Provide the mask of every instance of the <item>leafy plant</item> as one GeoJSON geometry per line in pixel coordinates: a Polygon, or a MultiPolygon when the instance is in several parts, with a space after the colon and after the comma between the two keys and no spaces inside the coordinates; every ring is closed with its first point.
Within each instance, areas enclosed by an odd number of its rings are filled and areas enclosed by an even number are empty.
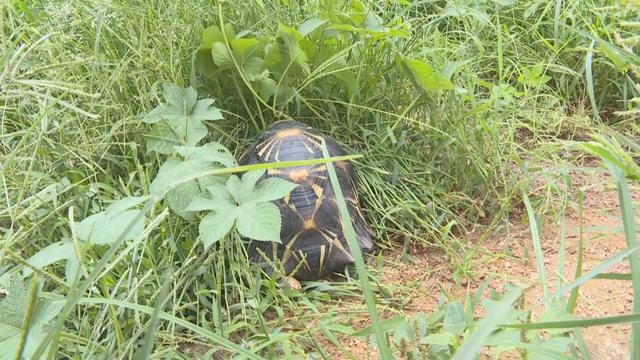
{"type": "Polygon", "coordinates": [[[5,294],[0,300],[0,357],[8,359],[21,358],[32,358],[34,352],[49,330],[49,322],[55,318],[63,306],[63,302],[49,299],[42,299],[39,292],[42,284],[38,281],[32,281],[31,285],[19,278],[14,278],[9,281],[9,286],[4,290],[5,294]]]}
{"type": "Polygon", "coordinates": [[[213,210],[213,213],[207,215],[200,220],[200,235],[206,248],[218,241],[230,231],[235,225],[240,235],[255,240],[280,242],[281,219],[278,207],[270,201],[280,199],[289,193],[298,185],[279,178],[271,178],[261,181],[256,185],[258,181],[264,174],[265,170],[254,170],[244,174],[241,179],[234,175],[228,178],[226,185],[213,185],[207,188],[211,198],[195,198],[186,210],[195,211],[213,210]]]}
{"type": "Polygon", "coordinates": [[[175,151],[174,146],[194,146],[207,135],[208,131],[203,122],[207,120],[219,120],[223,118],[219,109],[213,106],[213,99],[204,99],[198,100],[196,91],[193,87],[183,88],[175,84],[164,84],[163,89],[163,95],[165,103],[159,105],[146,116],[143,121],[153,125],[147,141],[147,151],[153,151],[163,154],[170,154],[175,151]]]}

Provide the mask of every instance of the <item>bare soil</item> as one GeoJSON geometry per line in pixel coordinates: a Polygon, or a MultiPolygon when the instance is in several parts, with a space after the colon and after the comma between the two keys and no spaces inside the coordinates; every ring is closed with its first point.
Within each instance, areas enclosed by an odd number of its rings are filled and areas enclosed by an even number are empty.
{"type": "MultiPolygon", "coordinates": [[[[466,238],[475,254],[467,277],[457,284],[453,280],[454,268],[444,254],[432,249],[412,249],[409,261],[403,260],[400,249],[392,249],[385,253],[385,262],[381,281],[389,288],[397,289],[409,302],[394,313],[385,315],[396,316],[398,311],[410,315],[420,312],[429,313],[435,309],[442,292],[462,300],[468,291],[472,292],[488,279],[491,289],[502,290],[507,282],[516,283],[524,288],[526,308],[538,313],[543,309],[540,304],[543,294],[536,268],[534,247],[528,220],[520,212],[512,215],[510,222],[497,231],[478,225],[466,238]]],[[[577,172],[571,175],[574,189],[581,188],[585,189],[581,223],[576,199],[572,199],[563,217],[564,226],[561,221],[554,222],[551,216],[546,216],[542,228],[542,250],[544,254],[545,275],[553,291],[560,275],[567,281],[574,280],[581,230],[584,244],[583,274],[606,259],[625,249],[627,244],[623,234],[617,192],[610,177],[594,169],[593,173],[577,172]],[[565,236],[564,274],[558,274],[559,251],[563,225],[565,236]]],[[[630,313],[632,308],[632,287],[630,281],[602,280],[595,279],[581,286],[576,314],[583,318],[601,317],[630,313]]],[[[630,325],[615,325],[585,328],[582,333],[594,359],[617,359],[628,358],[630,342],[630,325]]],[[[326,344],[331,356],[336,359],[375,359],[377,354],[365,341],[351,338],[343,338],[342,344],[350,354],[345,353],[326,344]]],[[[608,269],[607,272],[629,273],[628,261],[624,261],[608,269]]],[[[632,194],[634,201],[640,200],[640,194],[636,190],[632,194]]],[[[512,353],[504,358],[513,358],[512,353]]]]}

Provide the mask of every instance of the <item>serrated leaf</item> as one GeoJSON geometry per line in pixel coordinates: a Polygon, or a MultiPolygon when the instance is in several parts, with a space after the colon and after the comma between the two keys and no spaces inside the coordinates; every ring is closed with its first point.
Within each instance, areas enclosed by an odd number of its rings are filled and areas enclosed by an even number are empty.
{"type": "Polygon", "coordinates": [[[237,220],[237,228],[240,235],[256,240],[265,241],[272,241],[280,243],[281,217],[279,209],[275,204],[268,202],[260,202],[258,203],[249,203],[240,205],[236,212],[237,220]]]}
{"type": "Polygon", "coordinates": [[[176,152],[185,158],[186,161],[200,161],[210,163],[216,162],[221,164],[226,167],[233,167],[238,165],[232,153],[225,147],[221,144],[216,142],[206,143],[204,146],[191,146],[183,147],[185,146],[176,147],[176,152]]]}
{"type": "Polygon", "coordinates": [[[217,161],[207,161],[197,158],[183,161],[173,158],[167,159],[160,169],[150,186],[150,193],[163,197],[178,184],[184,183],[188,181],[195,181],[195,179],[208,171],[220,168],[217,161]]]}
{"type": "Polygon", "coordinates": [[[197,100],[197,92],[193,87],[183,88],[174,84],[164,84],[163,93],[166,103],[160,105],[147,116],[146,122],[155,123],[148,141],[148,151],[155,151],[166,154],[173,150],[173,146],[180,145],[194,146],[207,135],[207,128],[202,121],[209,120],[217,120],[222,119],[222,114],[213,104],[213,99],[197,100]]]}
{"type": "Polygon", "coordinates": [[[453,83],[442,74],[437,72],[428,64],[422,60],[406,58],[402,58],[400,61],[401,67],[415,86],[425,91],[438,90],[450,90],[454,89],[453,83]]]}
{"type": "Polygon", "coordinates": [[[275,177],[271,177],[273,178],[268,178],[262,181],[256,186],[254,194],[252,196],[254,200],[258,202],[273,201],[282,198],[291,192],[298,184],[290,182],[286,180],[275,177]]]}
{"type": "Polygon", "coordinates": [[[200,236],[206,249],[218,241],[228,233],[232,228],[234,224],[236,215],[234,208],[230,207],[226,209],[219,208],[215,213],[209,214],[202,219],[199,226],[199,230],[200,236]]]}
{"type": "Polygon", "coordinates": [[[208,192],[209,192],[214,200],[222,202],[228,204],[236,204],[235,200],[228,189],[226,184],[215,184],[207,187],[208,192]]]}
{"type": "MultiPolygon", "coordinates": [[[[27,284],[20,279],[14,278],[10,283],[6,297],[0,301],[0,359],[14,359],[19,350],[27,308],[26,304],[29,304],[29,289],[27,284]]],[[[65,302],[39,299],[31,319],[29,331],[26,340],[22,357],[28,359],[32,358],[36,349],[48,333],[48,323],[55,318],[62,308],[65,302]]]]}

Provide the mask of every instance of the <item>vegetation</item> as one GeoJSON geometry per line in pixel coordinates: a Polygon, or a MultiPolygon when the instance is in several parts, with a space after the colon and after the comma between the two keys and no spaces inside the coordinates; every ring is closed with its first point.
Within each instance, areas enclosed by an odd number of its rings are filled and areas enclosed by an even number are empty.
{"type": "MultiPolygon", "coordinates": [[[[469,359],[483,349],[493,356],[515,350],[525,358],[590,358],[580,331],[581,327],[632,322],[630,357],[640,360],[640,267],[632,190],[638,187],[640,76],[638,2],[513,0],[294,1],[290,0],[218,1],[27,1],[11,0],[0,3],[0,290],[0,358],[194,358],[330,358],[328,348],[338,349],[345,358],[355,358],[343,346],[342,338],[361,339],[375,347],[382,358],[469,359]],[[270,201],[286,196],[292,185],[284,180],[255,182],[265,169],[294,163],[238,166],[236,159],[262,129],[282,117],[296,118],[322,130],[354,151],[345,158],[356,165],[363,211],[376,233],[377,252],[371,256],[356,254],[356,266],[336,280],[305,282],[302,292],[282,286],[282,273],[266,277],[246,261],[245,240],[279,241],[279,213],[270,201]],[[518,211],[526,213],[534,245],[538,278],[544,290],[537,312],[523,304],[521,287],[506,285],[503,292],[488,291],[484,285],[461,301],[443,294],[438,307],[414,315],[403,311],[402,290],[393,290],[381,280],[385,250],[425,247],[444,253],[458,283],[472,279],[478,248],[463,236],[479,222],[496,229],[518,211]],[[580,202],[581,190],[565,186],[569,171],[595,171],[572,165],[587,156],[602,159],[617,187],[627,249],[583,274],[581,250],[574,279],[559,279],[554,285],[541,248],[542,215],[561,219],[572,202],[580,202]],[[634,283],[633,313],[582,320],[575,313],[580,286],[595,277],[634,283]],[[609,266],[628,260],[630,274],[608,274],[609,266]],[[542,178],[545,192],[534,192],[529,184],[542,178]],[[359,305],[345,311],[344,300],[359,305]]],[[[337,183],[327,156],[332,183],[337,183]]]]}

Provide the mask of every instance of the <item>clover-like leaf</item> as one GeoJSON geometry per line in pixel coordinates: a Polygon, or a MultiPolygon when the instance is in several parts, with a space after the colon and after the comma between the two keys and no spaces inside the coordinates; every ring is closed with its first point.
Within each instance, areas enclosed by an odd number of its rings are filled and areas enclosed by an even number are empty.
{"type": "Polygon", "coordinates": [[[207,129],[203,122],[207,120],[219,120],[223,118],[220,110],[213,105],[213,99],[206,99],[198,100],[196,91],[193,87],[183,88],[174,84],[165,84],[163,88],[163,95],[165,102],[154,109],[145,117],[144,121],[153,124],[150,135],[147,140],[147,150],[170,155],[176,145],[194,146],[207,135],[207,129]]]}
{"type": "MultiPolygon", "coordinates": [[[[30,301],[30,295],[29,286],[22,280],[18,278],[13,278],[9,284],[6,297],[0,300],[0,359],[15,359],[21,345],[22,335],[25,330],[25,319],[27,312],[27,305],[30,301]]],[[[31,314],[31,318],[24,348],[21,358],[29,359],[33,358],[34,353],[49,331],[48,324],[57,316],[65,302],[59,301],[48,300],[37,298],[35,311],[31,314]]]]}

